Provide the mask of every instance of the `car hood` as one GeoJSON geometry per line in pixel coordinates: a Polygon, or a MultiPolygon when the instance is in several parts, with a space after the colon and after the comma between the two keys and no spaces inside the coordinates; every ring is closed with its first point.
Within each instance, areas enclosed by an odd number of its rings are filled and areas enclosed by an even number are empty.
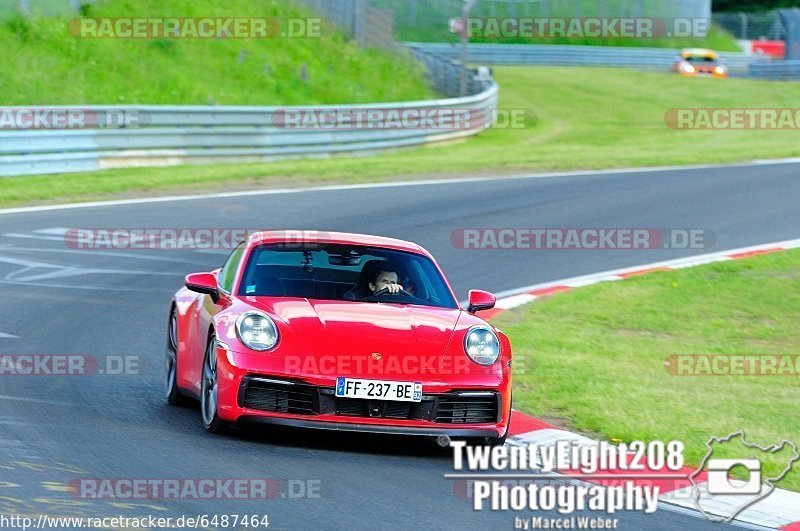
{"type": "MultiPolygon", "coordinates": [[[[281,334],[279,349],[285,355],[299,355],[305,363],[313,362],[314,367],[322,367],[322,357],[336,366],[335,373],[340,376],[353,376],[370,377],[365,363],[377,370],[374,378],[407,375],[424,362],[434,372],[445,355],[461,314],[462,310],[396,304],[341,301],[313,301],[305,299],[282,299],[247,297],[247,302],[273,316],[281,334]]],[[[310,365],[303,372],[314,369],[310,365]]]]}

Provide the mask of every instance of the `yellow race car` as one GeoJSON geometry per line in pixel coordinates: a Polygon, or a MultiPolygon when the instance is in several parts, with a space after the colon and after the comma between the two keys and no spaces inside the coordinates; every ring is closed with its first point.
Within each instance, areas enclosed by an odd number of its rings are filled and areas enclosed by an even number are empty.
{"type": "Polygon", "coordinates": [[[721,60],[719,54],[709,49],[688,48],[682,50],[678,59],[672,68],[672,71],[687,77],[701,77],[728,78],[728,69],[721,60]]]}

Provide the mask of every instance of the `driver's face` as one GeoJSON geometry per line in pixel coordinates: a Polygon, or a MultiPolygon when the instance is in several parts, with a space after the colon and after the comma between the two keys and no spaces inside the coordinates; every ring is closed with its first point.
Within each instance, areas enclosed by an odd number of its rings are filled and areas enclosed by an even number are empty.
{"type": "Polygon", "coordinates": [[[396,273],[392,272],[381,272],[376,279],[375,283],[370,283],[369,286],[372,292],[376,293],[384,289],[389,289],[391,293],[393,288],[398,282],[398,277],[396,273]]]}

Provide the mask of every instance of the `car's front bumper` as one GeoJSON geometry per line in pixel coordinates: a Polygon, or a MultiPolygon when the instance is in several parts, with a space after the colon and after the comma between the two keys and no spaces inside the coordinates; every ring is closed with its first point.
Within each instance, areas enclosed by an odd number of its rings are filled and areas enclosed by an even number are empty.
{"type": "Polygon", "coordinates": [[[729,77],[727,73],[720,74],[716,73],[706,72],[694,72],[690,73],[684,72],[679,72],[681,76],[685,77],[700,78],[705,78],[726,79],[729,77]]]}
{"type": "Polygon", "coordinates": [[[464,437],[499,437],[497,429],[476,427],[468,428],[423,427],[369,424],[350,422],[340,422],[255,415],[244,415],[238,418],[240,423],[260,423],[293,427],[351,432],[359,432],[400,435],[464,437]]]}
{"type": "Polygon", "coordinates": [[[335,396],[335,376],[310,375],[306,376],[276,374],[243,366],[250,356],[240,356],[221,347],[218,351],[218,415],[224,420],[232,422],[257,422],[299,427],[346,431],[437,436],[480,437],[500,437],[506,433],[510,415],[510,379],[506,370],[495,374],[480,371],[473,375],[460,378],[423,381],[422,402],[405,402],[351,399],[335,396]]]}

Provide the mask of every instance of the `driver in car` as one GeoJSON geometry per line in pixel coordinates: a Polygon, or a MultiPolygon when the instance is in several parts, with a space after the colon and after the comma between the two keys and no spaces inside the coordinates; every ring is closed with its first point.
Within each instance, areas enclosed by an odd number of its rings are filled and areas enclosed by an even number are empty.
{"type": "Polygon", "coordinates": [[[346,300],[363,300],[371,297],[379,293],[395,295],[401,293],[405,288],[397,281],[399,280],[398,269],[388,262],[383,260],[373,260],[364,265],[358,281],[355,287],[342,297],[346,300]]]}
{"type": "Polygon", "coordinates": [[[402,285],[398,283],[398,276],[397,272],[386,267],[384,270],[378,271],[373,280],[367,284],[373,295],[386,289],[388,294],[397,294],[404,289],[402,285]]]}

